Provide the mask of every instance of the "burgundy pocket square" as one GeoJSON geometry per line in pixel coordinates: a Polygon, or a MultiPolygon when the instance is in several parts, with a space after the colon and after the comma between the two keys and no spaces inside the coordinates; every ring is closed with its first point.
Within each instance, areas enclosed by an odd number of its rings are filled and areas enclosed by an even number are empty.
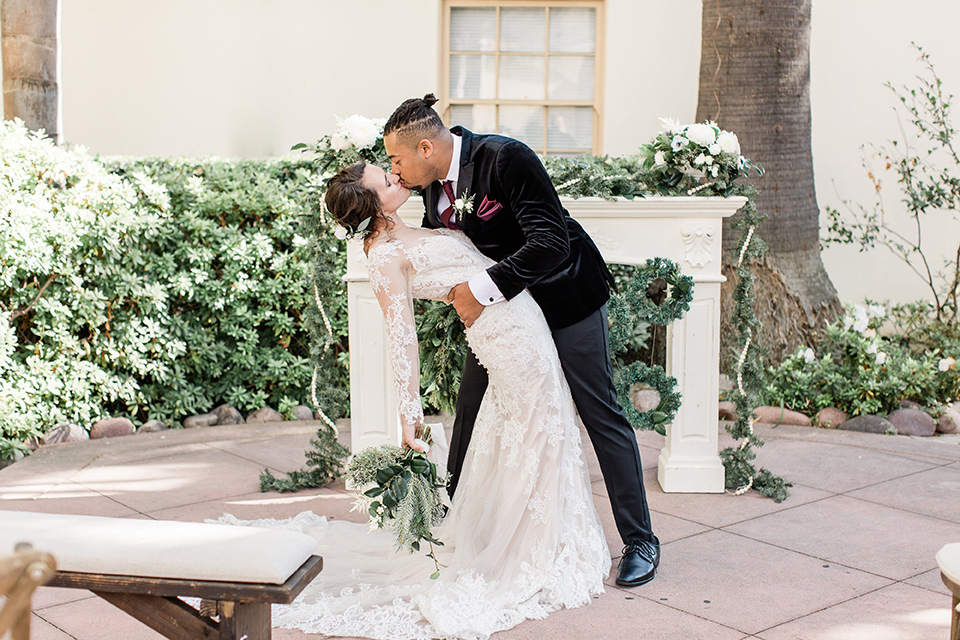
{"type": "Polygon", "coordinates": [[[485,195],[480,205],[477,215],[482,221],[487,221],[495,215],[504,207],[495,201],[488,200],[485,195]]]}

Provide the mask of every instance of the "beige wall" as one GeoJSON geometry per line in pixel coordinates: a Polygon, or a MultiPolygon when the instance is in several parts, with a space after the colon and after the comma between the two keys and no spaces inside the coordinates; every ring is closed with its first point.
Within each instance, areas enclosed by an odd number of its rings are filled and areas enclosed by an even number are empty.
{"type": "MultiPolygon", "coordinates": [[[[138,0],[67,0],[62,7],[62,79],[65,138],[102,154],[260,156],[284,154],[295,142],[312,140],[334,128],[336,116],[355,114],[386,117],[401,100],[437,89],[440,0],[169,0],[160,4],[138,0]]],[[[909,42],[916,41],[929,50],[948,89],[960,94],[960,39],[956,35],[960,6],[955,0],[919,0],[908,7],[902,0],[813,0],[812,79],[813,152],[819,205],[838,207],[843,199],[867,202],[872,190],[860,166],[860,145],[896,137],[899,133],[886,80],[902,85],[920,70],[909,42]]],[[[691,121],[696,112],[701,4],[694,0],[607,0],[603,153],[628,154],[659,130],[659,116],[691,121]]],[[[865,297],[911,300],[923,294],[921,281],[883,251],[863,255],[850,248],[830,248],[823,258],[843,300],[860,301],[865,297]]],[[[937,264],[957,246],[960,230],[943,219],[926,234],[936,244],[937,264]]],[[[896,209],[900,196],[893,190],[885,198],[896,209]]]]}

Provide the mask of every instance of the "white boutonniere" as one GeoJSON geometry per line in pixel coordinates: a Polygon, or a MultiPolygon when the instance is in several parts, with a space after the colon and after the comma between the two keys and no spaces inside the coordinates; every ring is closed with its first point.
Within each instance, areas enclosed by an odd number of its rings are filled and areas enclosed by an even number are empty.
{"type": "Polygon", "coordinates": [[[453,204],[453,208],[456,213],[456,219],[462,219],[463,215],[473,212],[473,207],[474,195],[472,194],[465,198],[457,198],[453,204]]]}

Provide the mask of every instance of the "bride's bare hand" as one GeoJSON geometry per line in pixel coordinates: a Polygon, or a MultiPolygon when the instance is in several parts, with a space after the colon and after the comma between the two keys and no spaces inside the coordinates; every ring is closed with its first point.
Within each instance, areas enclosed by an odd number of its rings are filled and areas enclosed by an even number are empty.
{"type": "Polygon", "coordinates": [[[429,453],[430,447],[425,441],[415,437],[414,430],[410,430],[404,429],[404,431],[401,446],[410,448],[421,453],[429,453]]]}

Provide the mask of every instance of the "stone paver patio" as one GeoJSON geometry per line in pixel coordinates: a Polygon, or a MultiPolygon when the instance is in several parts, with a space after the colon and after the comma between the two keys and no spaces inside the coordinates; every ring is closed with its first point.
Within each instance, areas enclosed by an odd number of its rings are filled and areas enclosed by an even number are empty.
{"type": "MultiPolygon", "coordinates": [[[[780,505],[753,492],[747,495],[663,494],[656,481],[657,456],[663,439],[650,431],[639,435],[654,526],[663,543],[661,571],[652,583],[633,589],[617,588],[610,577],[607,592],[587,607],[559,612],[493,636],[497,640],[547,638],[765,640],[946,640],[949,636],[949,597],[933,558],[943,544],[960,541],[960,437],[912,438],[783,426],[772,428],[760,425],[757,430],[766,442],[757,461],[794,483],[790,498],[780,505]]],[[[289,422],[155,433],[48,447],[0,472],[0,509],[194,521],[230,513],[240,518],[287,517],[308,509],[338,519],[363,519],[349,510],[353,500],[341,484],[294,494],[258,493],[258,473],[264,466],[280,472],[299,466],[317,424],[289,422]]],[[[33,640],[146,640],[160,636],[88,592],[41,587],[34,599],[33,640]]],[[[589,451],[596,501],[615,558],[621,549],[593,452],[589,451]]],[[[277,628],[273,637],[281,639],[322,638],[277,628]]],[[[721,447],[731,442],[721,429],[721,447]]]]}

